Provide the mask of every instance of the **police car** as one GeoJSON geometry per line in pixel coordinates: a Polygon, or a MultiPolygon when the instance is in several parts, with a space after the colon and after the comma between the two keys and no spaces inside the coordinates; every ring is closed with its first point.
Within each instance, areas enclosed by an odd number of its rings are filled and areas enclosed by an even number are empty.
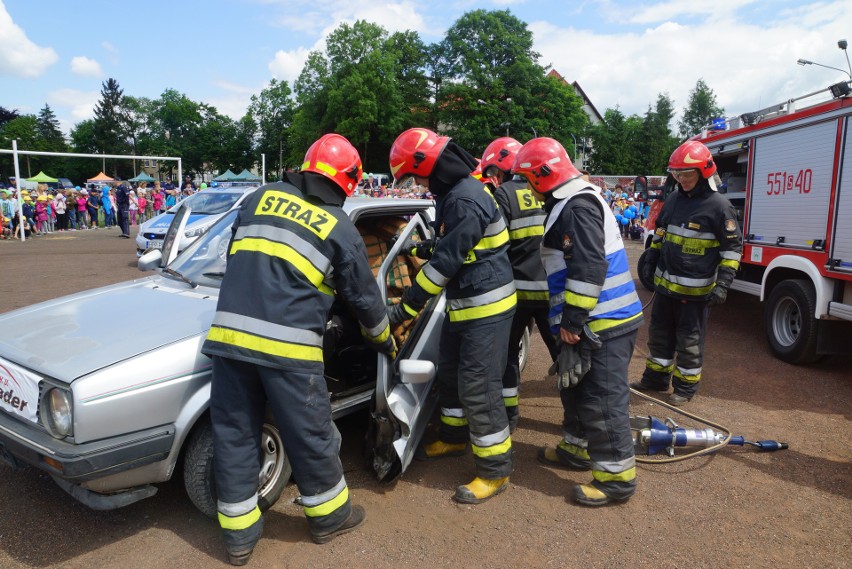
{"type": "Polygon", "coordinates": [[[206,188],[181,201],[162,214],[154,217],[140,225],[136,240],[136,248],[137,256],[141,256],[144,252],[150,249],[161,249],[163,245],[163,239],[177,211],[183,204],[187,204],[193,212],[186,224],[186,228],[178,241],[178,250],[182,251],[204,233],[227,212],[238,208],[247,195],[256,189],[257,185],[230,185],[206,188]]]}

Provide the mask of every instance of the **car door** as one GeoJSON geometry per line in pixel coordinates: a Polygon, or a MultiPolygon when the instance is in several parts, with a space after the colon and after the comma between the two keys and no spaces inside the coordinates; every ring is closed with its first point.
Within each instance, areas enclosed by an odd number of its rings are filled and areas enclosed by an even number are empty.
{"type": "MultiPolygon", "coordinates": [[[[440,333],[444,318],[445,296],[443,292],[428,303],[407,330],[407,336],[401,345],[395,361],[383,355],[379,356],[376,387],[371,413],[371,425],[367,436],[372,450],[370,458],[372,468],[380,481],[389,482],[395,479],[408,467],[437,403],[437,396],[433,387],[437,362],[440,333]]],[[[395,268],[404,256],[404,245],[412,240],[420,240],[433,237],[433,231],[429,224],[432,220],[433,209],[412,214],[406,226],[401,230],[383,262],[377,280],[386,303],[390,291],[395,290],[395,268]]],[[[408,275],[412,282],[416,274],[408,275]]]]}

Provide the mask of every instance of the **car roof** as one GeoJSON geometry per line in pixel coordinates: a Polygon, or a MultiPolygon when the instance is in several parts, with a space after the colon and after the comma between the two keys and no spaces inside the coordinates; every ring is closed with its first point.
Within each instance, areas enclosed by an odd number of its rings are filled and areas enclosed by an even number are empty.
{"type": "Polygon", "coordinates": [[[432,200],[408,198],[370,198],[366,197],[358,198],[353,197],[346,200],[343,205],[344,211],[353,219],[357,218],[363,211],[372,214],[379,212],[391,214],[396,213],[403,214],[418,211],[424,211],[435,206],[432,200]]]}

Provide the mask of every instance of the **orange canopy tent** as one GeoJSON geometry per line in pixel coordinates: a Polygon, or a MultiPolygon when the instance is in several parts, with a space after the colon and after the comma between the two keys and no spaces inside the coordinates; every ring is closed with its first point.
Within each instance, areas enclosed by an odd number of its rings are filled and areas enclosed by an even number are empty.
{"type": "Polygon", "coordinates": [[[114,179],[108,176],[102,172],[94,177],[87,180],[87,183],[110,182],[115,181],[114,179]]]}

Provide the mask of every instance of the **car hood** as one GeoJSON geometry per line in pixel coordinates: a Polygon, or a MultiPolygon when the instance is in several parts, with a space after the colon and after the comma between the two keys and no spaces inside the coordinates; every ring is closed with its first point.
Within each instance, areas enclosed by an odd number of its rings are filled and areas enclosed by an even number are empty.
{"type": "Polygon", "coordinates": [[[192,289],[187,285],[159,276],[152,276],[55,299],[0,315],[0,356],[42,374],[68,383],[94,371],[185,338],[207,333],[215,312],[217,295],[216,289],[202,288],[192,289]]]}

